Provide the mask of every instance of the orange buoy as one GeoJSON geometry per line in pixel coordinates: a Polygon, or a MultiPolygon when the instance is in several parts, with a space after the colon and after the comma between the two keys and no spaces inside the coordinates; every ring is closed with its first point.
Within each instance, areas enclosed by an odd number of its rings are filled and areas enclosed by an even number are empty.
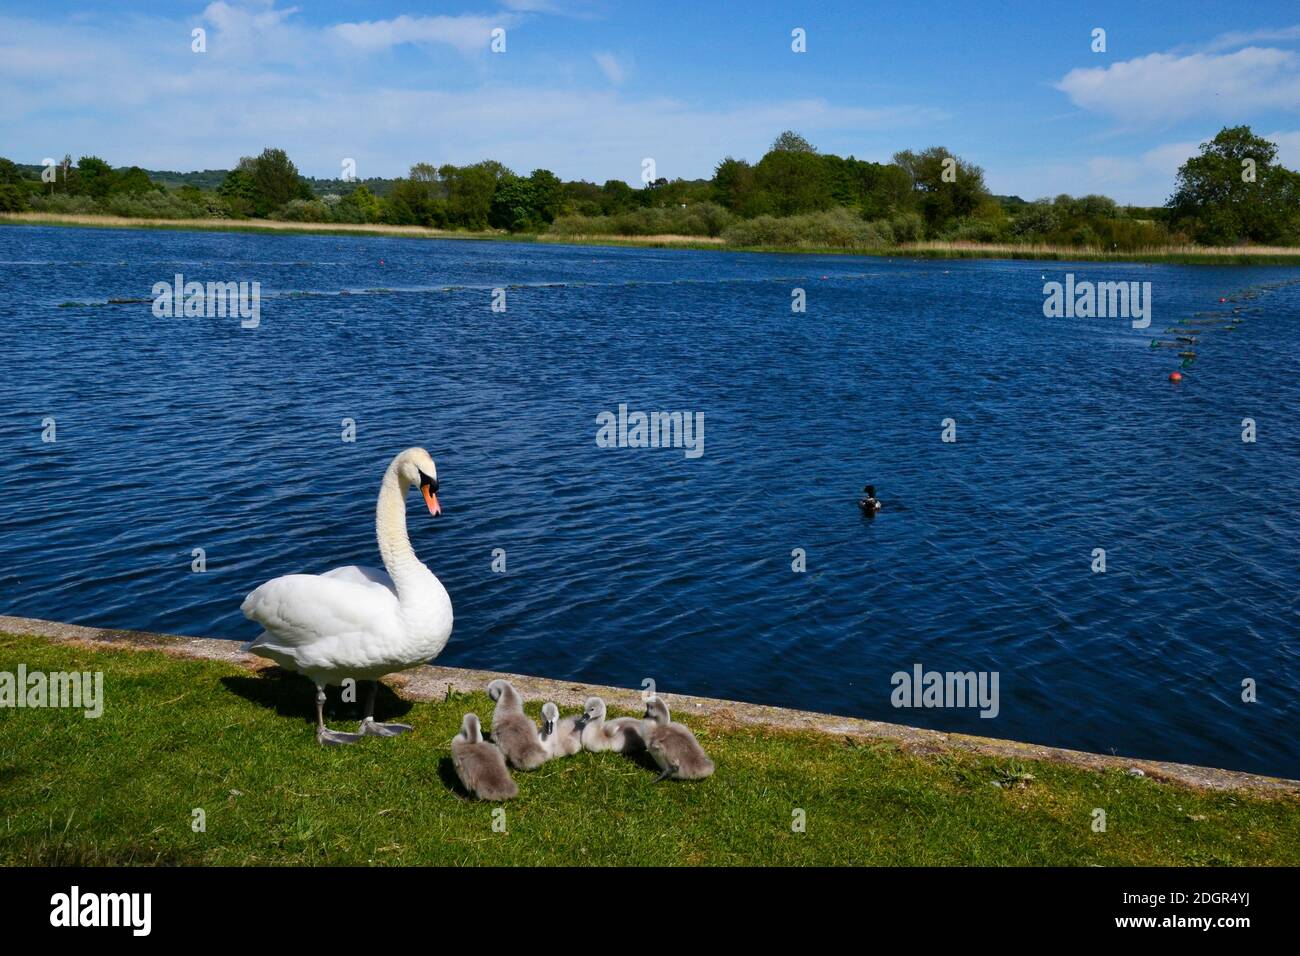
{"type": "Polygon", "coordinates": [[[1182,377],[1181,373],[1177,371],[1172,371],[1169,376],[1169,381],[1177,383],[1181,381],[1182,377]]]}

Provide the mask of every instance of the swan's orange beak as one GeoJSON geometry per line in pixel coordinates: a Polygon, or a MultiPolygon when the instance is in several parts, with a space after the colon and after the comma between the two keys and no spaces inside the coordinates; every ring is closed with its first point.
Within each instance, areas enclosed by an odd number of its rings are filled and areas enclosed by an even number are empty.
{"type": "Polygon", "coordinates": [[[441,512],[440,505],[436,495],[432,490],[430,486],[426,484],[421,486],[421,490],[429,510],[432,516],[439,516],[441,512]]]}

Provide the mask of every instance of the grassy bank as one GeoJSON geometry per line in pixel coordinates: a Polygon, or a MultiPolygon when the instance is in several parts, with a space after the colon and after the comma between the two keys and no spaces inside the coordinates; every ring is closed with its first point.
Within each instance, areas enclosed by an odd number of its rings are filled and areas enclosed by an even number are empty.
{"type": "Polygon", "coordinates": [[[416,226],[328,224],[264,220],[197,219],[177,220],[29,212],[0,214],[0,224],[160,230],[377,236],[521,242],[593,246],[702,249],[764,253],[836,254],[879,257],[950,259],[1010,259],[1226,265],[1300,265],[1300,247],[1216,247],[1188,245],[1144,248],[1131,251],[1108,251],[1085,247],[1020,244],[925,241],[876,247],[794,246],[733,246],[716,237],[665,234],[649,235],[526,234],[491,231],[441,230],[416,226]]]}
{"type": "Polygon", "coordinates": [[[0,214],[0,224],[125,229],[266,233],[300,233],[330,235],[362,235],[418,238],[527,240],[535,237],[521,237],[498,231],[475,232],[433,229],[419,226],[398,226],[383,224],[312,223],[259,219],[152,219],[103,215],[24,212],[0,214]]]}
{"type": "MultiPolygon", "coordinates": [[[[490,718],[491,706],[482,693],[412,704],[385,690],[378,716],[412,723],[414,734],[328,750],[313,743],[310,686],[298,678],[150,651],[105,650],[49,643],[40,638],[0,635],[0,671],[103,671],[106,703],[98,720],[73,710],[0,708],[0,864],[764,864],[1101,864],[1300,864],[1300,800],[1195,790],[1127,775],[1031,761],[1000,761],[957,752],[925,755],[823,735],[691,722],[719,769],[703,783],[655,783],[652,766],[620,755],[583,753],[517,776],[521,797],[505,805],[506,832],[493,832],[493,807],[460,796],[449,763],[449,742],[468,709],[490,718]],[[1094,807],[1106,810],[1107,832],[1092,832],[1094,807]],[[795,809],[806,811],[806,833],[791,832],[795,809]],[[206,811],[206,833],[192,830],[195,808],[206,811]]],[[[349,705],[337,705],[331,723],[343,727],[358,716],[349,705]]]]}

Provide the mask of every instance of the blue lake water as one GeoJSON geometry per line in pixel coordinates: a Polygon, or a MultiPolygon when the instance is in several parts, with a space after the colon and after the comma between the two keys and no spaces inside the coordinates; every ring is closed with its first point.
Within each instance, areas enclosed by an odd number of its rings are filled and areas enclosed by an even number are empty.
{"type": "Polygon", "coordinates": [[[0,612],[87,624],[246,639],[258,631],[238,613],[242,596],[270,576],[378,562],[372,515],[381,473],[397,450],[424,444],[438,461],[444,517],[431,520],[413,494],[409,521],[416,550],[450,590],[456,632],[438,662],[624,685],[748,700],[1127,755],[1177,760],[1300,777],[1296,580],[1300,517],[1300,408],[1295,347],[1300,269],[975,261],[940,262],[344,237],[8,228],[0,241],[0,612]],[[1151,281],[1153,327],[1138,332],[1124,319],[1045,319],[1043,279],[1151,281]],[[926,670],[999,672],[1000,713],[893,708],[891,675],[920,663],[926,670]],[[155,319],[148,301],[154,282],[259,280],[262,324],[250,330],[231,318],[155,319]],[[598,448],[596,417],[619,407],[705,413],[704,455],[691,460],[679,449],[598,448]],[[1250,310],[1236,331],[1205,331],[1182,384],[1168,383],[1176,352],[1148,347],[1153,335],[1189,316],[1236,305],[1250,310]],[[887,504],[875,521],[862,518],[855,501],[867,481],[887,504]],[[505,313],[491,311],[491,288],[507,287],[505,313]],[[806,289],[807,312],[791,313],[792,288],[806,289]],[[192,548],[206,549],[207,572],[191,572],[192,548]],[[341,441],[343,418],[356,420],[356,443],[341,441]],[[1241,441],[1245,417],[1257,421],[1258,441],[1241,441]],[[1257,682],[1258,702],[1241,701],[1244,679],[1257,682]],[[807,572],[791,572],[794,548],[806,551],[807,572]],[[1092,572],[1095,548],[1106,549],[1106,573],[1092,572]],[[507,574],[491,570],[496,548],[505,549],[507,574]],[[55,419],[56,442],[41,441],[45,418],[55,419]],[[956,421],[956,442],[940,440],[946,418],[956,421]]]}

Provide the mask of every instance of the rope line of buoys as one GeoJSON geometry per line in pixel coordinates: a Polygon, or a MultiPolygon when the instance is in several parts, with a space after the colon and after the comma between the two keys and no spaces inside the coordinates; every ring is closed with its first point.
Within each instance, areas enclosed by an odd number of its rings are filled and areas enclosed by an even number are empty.
{"type": "MultiPolygon", "coordinates": [[[[1218,304],[1230,306],[1225,309],[1213,309],[1196,312],[1190,317],[1179,319],[1176,324],[1165,329],[1163,336],[1151,339],[1149,349],[1167,348],[1177,350],[1181,369],[1190,369],[1198,359],[1197,349],[1207,341],[1203,336],[1216,332],[1233,332],[1240,328],[1249,313],[1263,311],[1261,306],[1236,304],[1253,301],[1269,293],[1300,283],[1299,277],[1252,286],[1232,294],[1218,296],[1218,304]]],[[[1182,382],[1183,373],[1175,369],[1168,374],[1168,381],[1175,383],[1182,382]]]]}

